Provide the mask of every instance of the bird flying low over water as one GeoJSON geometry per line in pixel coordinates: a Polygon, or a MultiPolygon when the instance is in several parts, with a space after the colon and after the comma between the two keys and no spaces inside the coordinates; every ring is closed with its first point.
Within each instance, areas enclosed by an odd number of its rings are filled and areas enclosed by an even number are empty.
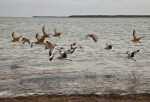
{"type": "Polygon", "coordinates": [[[84,52],[82,48],[84,48],[79,44],[74,43],[70,45],[71,47],[68,51],[69,54],[71,54],[76,50],[74,49],[79,48],[84,52]]]}
{"type": "Polygon", "coordinates": [[[14,32],[12,32],[12,36],[13,38],[12,42],[19,42],[19,40],[22,36],[22,35],[18,37],[17,38],[14,32]]]}
{"type": "Polygon", "coordinates": [[[22,41],[24,42],[22,44],[26,43],[25,42],[29,43],[30,46],[31,41],[30,40],[26,38],[22,38],[21,42],[22,41]]]}
{"type": "Polygon", "coordinates": [[[49,59],[51,62],[54,57],[55,50],[57,45],[48,41],[46,41],[45,46],[45,50],[48,49],[49,49],[49,59]]]}
{"type": "Polygon", "coordinates": [[[44,45],[45,44],[44,41],[47,37],[48,36],[42,36],[41,38],[37,32],[36,37],[37,41],[35,42],[32,42],[31,45],[31,49],[33,47],[33,43],[35,44],[39,44],[44,45]]]}
{"type": "Polygon", "coordinates": [[[48,41],[46,41],[45,46],[45,50],[48,49],[52,48],[51,47],[51,46],[55,46],[53,47],[57,46],[57,45],[48,41]]]}
{"type": "Polygon", "coordinates": [[[89,34],[85,37],[89,37],[93,38],[93,41],[96,42],[97,42],[97,38],[98,39],[96,35],[92,34],[89,34]]]}
{"type": "Polygon", "coordinates": [[[130,59],[131,59],[135,61],[137,60],[134,59],[134,55],[140,51],[141,50],[137,50],[131,53],[128,51],[125,53],[129,56],[124,57],[130,59]]]}
{"type": "Polygon", "coordinates": [[[55,50],[55,46],[51,46],[50,44],[49,49],[49,59],[51,62],[54,57],[55,50]]]}
{"type": "Polygon", "coordinates": [[[112,49],[112,45],[107,43],[106,44],[106,48],[103,49],[110,50],[112,49]]]}
{"type": "Polygon", "coordinates": [[[61,48],[60,50],[59,48],[59,52],[60,56],[54,59],[64,60],[68,60],[73,61],[69,58],[68,57],[68,53],[69,55],[68,50],[66,51],[65,52],[64,48],[61,48]]]}
{"type": "Polygon", "coordinates": [[[54,33],[56,33],[52,36],[60,38],[60,36],[62,33],[61,32],[57,32],[57,29],[54,29],[54,33]]]}
{"type": "Polygon", "coordinates": [[[133,32],[133,40],[130,41],[137,42],[141,43],[139,40],[145,37],[145,36],[137,38],[136,33],[135,29],[133,32]]]}
{"type": "Polygon", "coordinates": [[[49,37],[50,34],[47,34],[45,27],[44,25],[42,29],[43,34],[46,38],[50,38],[50,35],[49,37]]]}

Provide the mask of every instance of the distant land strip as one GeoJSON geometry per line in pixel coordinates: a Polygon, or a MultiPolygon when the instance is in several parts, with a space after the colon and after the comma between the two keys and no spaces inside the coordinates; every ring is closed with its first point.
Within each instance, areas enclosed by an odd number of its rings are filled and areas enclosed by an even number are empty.
{"type": "Polygon", "coordinates": [[[67,18],[69,16],[32,16],[34,17],[47,18],[67,18]]]}
{"type": "Polygon", "coordinates": [[[150,17],[150,15],[72,15],[68,17],[93,17],[100,18],[98,17],[102,18],[106,18],[104,17],[108,18],[110,17],[111,18],[120,18],[124,17],[122,18],[127,17],[150,17]]]}
{"type": "Polygon", "coordinates": [[[150,17],[150,15],[73,15],[69,16],[32,16],[34,17],[38,17],[51,18],[145,18],[150,17]]]}

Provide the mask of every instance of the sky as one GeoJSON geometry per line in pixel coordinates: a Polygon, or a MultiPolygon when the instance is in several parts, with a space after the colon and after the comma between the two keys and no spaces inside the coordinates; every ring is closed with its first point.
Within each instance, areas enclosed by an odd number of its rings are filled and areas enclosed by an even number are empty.
{"type": "Polygon", "coordinates": [[[9,17],[23,17],[42,16],[61,16],[80,15],[150,15],[150,0],[0,0],[0,16],[9,17]]]}

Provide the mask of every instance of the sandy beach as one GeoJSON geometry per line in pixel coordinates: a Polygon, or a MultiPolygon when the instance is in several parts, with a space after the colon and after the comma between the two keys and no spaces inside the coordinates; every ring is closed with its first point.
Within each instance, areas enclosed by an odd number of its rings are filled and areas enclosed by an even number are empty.
{"type": "Polygon", "coordinates": [[[36,95],[26,96],[22,96],[10,98],[0,98],[0,102],[149,102],[150,100],[150,94],[144,93],[142,94],[130,94],[126,95],[112,94],[97,95],[93,94],[80,94],[64,95],[55,95],[57,94],[49,95],[48,94],[42,95],[36,95]]]}

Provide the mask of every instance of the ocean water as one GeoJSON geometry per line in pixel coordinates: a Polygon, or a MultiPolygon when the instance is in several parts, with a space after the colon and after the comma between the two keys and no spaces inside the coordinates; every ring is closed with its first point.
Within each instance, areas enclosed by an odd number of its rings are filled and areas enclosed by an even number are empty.
{"type": "MultiPolygon", "coordinates": [[[[136,93],[150,93],[150,36],[150,25],[149,18],[34,18],[30,18],[0,17],[0,97],[10,97],[27,95],[36,94],[76,94],[91,93],[102,94],[117,93],[121,94],[136,93]],[[75,42],[83,46],[84,53],[79,48],[71,55],[67,56],[73,60],[69,61],[55,60],[49,61],[49,50],[45,50],[44,45],[34,45],[33,48],[30,48],[29,44],[25,43],[24,46],[21,42],[17,43],[12,43],[12,32],[15,32],[16,36],[22,36],[31,40],[32,41],[36,41],[35,36],[38,32],[41,36],[43,35],[42,30],[42,26],[45,26],[48,33],[54,34],[55,27],[58,31],[58,32],[62,32],[61,39],[52,37],[45,40],[50,41],[56,44],[58,48],[63,47],[67,50],[69,49],[69,45],[75,42]],[[136,50],[140,50],[135,56],[136,61],[125,59],[126,55],[126,50],[131,52],[136,50]],[[134,43],[131,41],[133,38],[132,34],[135,29],[138,37],[145,36],[145,38],[141,39],[141,43],[134,43]],[[97,35],[99,39],[96,44],[91,38],[84,38],[88,34],[93,34],[97,35]],[[108,51],[104,49],[106,47],[106,43],[109,43],[113,45],[113,51],[108,51]]],[[[59,57],[58,51],[56,51],[54,58],[59,57]]]]}

